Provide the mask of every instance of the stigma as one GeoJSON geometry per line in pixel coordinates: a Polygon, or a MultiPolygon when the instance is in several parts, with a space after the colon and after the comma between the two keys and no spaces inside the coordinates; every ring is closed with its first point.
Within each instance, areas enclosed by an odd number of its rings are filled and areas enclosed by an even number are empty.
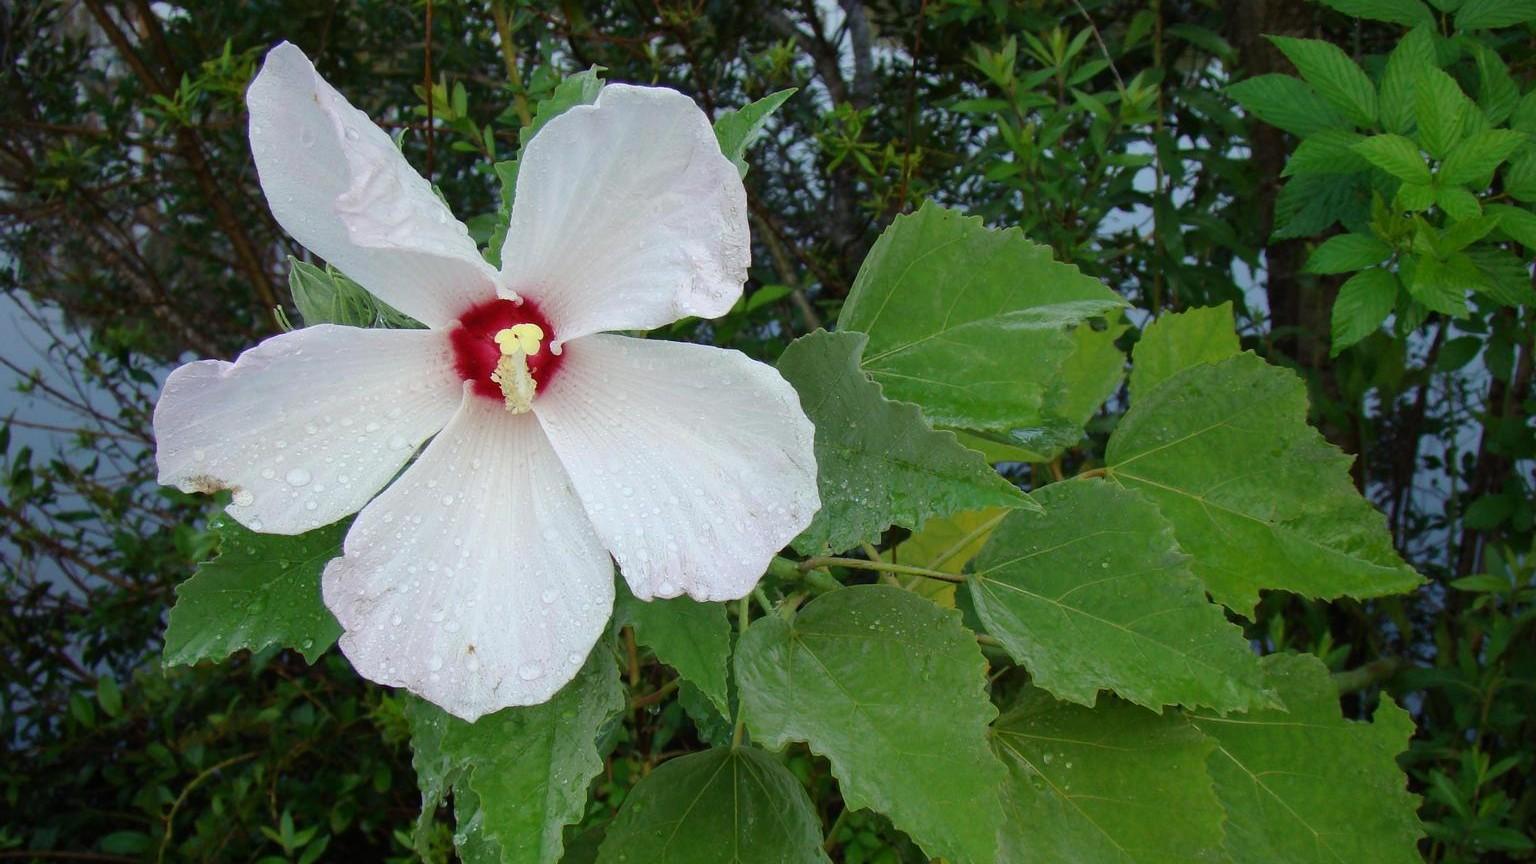
{"type": "Polygon", "coordinates": [[[539,355],[545,331],[536,323],[525,322],[498,331],[493,339],[502,354],[489,378],[499,386],[508,412],[515,414],[527,413],[531,408],[533,398],[536,394],[538,385],[529,368],[528,357],[539,355]]]}

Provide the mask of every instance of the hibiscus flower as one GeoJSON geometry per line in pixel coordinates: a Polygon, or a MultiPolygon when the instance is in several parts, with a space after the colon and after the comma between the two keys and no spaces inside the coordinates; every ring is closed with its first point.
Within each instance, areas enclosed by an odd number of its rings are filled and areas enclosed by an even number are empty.
{"type": "Polygon", "coordinates": [[[254,531],[295,535],[358,514],[322,581],[324,601],[345,630],[340,647],[362,676],[405,688],[468,720],[507,706],[544,702],[574,676],[604,629],[614,600],[614,560],[637,598],[733,599],[749,593],[775,553],[806,526],[818,507],[812,428],[793,390],[774,369],[730,350],[605,333],[655,328],[686,316],[716,317],[739,298],[750,258],[744,187],[695,103],[673,90],[611,84],[593,104],[570,109],[544,126],[523,154],[499,273],[483,260],[470,236],[386,134],[323,80],[300,49],[285,43],[272,50],[249,90],[250,138],[260,181],[275,218],[295,239],[427,329],[366,329],[320,324],[269,338],[235,360],[190,362],[171,373],[154,414],[159,481],[186,491],[232,490],[231,517],[254,531]]]}

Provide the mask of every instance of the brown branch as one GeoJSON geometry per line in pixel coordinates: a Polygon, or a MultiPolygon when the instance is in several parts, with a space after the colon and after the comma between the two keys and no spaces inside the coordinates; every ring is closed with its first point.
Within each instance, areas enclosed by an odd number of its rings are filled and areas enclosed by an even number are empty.
{"type": "MultiPolygon", "coordinates": [[[[280,303],[255,248],[234,211],[221,191],[204,154],[200,140],[189,126],[177,126],[175,134],[178,151],[191,169],[192,176],[201,193],[212,209],[215,220],[229,240],[253,291],[265,308],[270,309],[280,303]]],[[[83,0],[100,28],[142,83],[154,93],[169,99],[173,94],[136,51],[127,36],[103,6],[101,0],[83,0]]]]}

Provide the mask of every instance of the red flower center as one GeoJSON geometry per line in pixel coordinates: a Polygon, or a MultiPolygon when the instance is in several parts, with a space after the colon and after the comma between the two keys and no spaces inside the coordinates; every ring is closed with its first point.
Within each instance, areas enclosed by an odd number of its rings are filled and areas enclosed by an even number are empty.
{"type": "Polygon", "coordinates": [[[544,337],[537,353],[526,357],[529,372],[541,391],[548,387],[562,362],[562,357],[549,349],[557,337],[550,323],[532,300],[525,299],[520,303],[502,299],[495,299],[472,307],[459,317],[459,325],[450,331],[449,338],[454,353],[455,367],[462,378],[472,382],[475,393],[501,402],[504,398],[501,387],[490,377],[502,355],[495,335],[518,324],[535,324],[543,331],[544,337]]]}

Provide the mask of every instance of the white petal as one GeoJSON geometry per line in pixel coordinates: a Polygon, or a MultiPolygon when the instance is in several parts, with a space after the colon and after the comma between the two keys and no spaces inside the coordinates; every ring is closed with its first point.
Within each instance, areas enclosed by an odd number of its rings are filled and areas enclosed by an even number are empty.
{"type": "Polygon", "coordinates": [[[801,408],[797,394],[775,369],[736,352],[705,346],[594,334],[569,345],[559,374],[532,404],[603,542],[613,554],[635,595],[642,599],[687,594],[703,601],[742,597],[753,588],[774,554],[807,526],[818,507],[812,425],[801,408]]]}
{"type": "Polygon", "coordinates": [[[322,325],[275,336],[244,352],[235,362],[199,361],[177,368],[168,378],[153,415],[160,483],[190,491],[235,490],[228,514],[251,529],[276,534],[300,534],[358,511],[400,469],[422,442],[447,424],[462,397],[463,384],[453,367],[446,335],[428,330],[374,330],[322,325]]]}
{"type": "Polygon", "coordinates": [[[689,98],[673,90],[612,84],[603,88],[595,104],[572,108],[544,126],[530,143],[519,170],[513,210],[502,258],[504,288],[537,299],[562,342],[603,330],[650,329],[692,314],[711,319],[727,312],[740,296],[750,258],[745,191],[736,168],[723,155],[706,116],[689,98]]]}
{"type": "Polygon", "coordinates": [[[347,534],[344,557],[330,562],[323,575],[324,600],[346,630],[339,645],[362,676],[383,684],[404,687],[467,721],[508,706],[545,702],[574,676],[604,628],[613,602],[613,566],[571,489],[565,472],[536,421],[528,414],[512,415],[494,400],[468,394],[460,411],[403,476],[364,509],[347,534]]]}
{"type": "Polygon", "coordinates": [[[388,135],[324,81],[298,47],[285,43],[273,48],[247,94],[252,148],[261,183],[275,218],[292,236],[391,306],[430,326],[445,326],[472,305],[495,297],[496,274],[482,259],[464,227],[400,153],[388,135]]]}

